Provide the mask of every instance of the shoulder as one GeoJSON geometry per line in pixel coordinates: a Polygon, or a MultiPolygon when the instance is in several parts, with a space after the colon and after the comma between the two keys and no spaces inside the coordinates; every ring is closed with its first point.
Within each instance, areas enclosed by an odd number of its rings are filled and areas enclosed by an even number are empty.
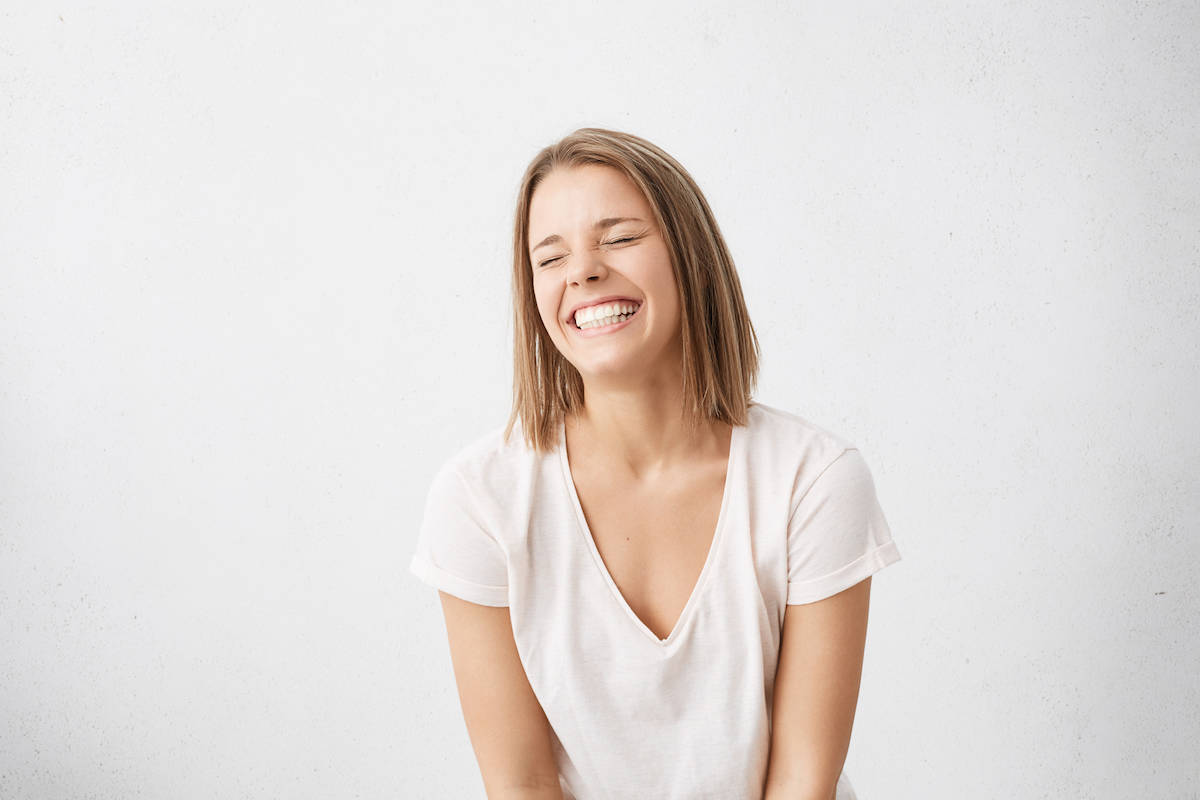
{"type": "Polygon", "coordinates": [[[817,485],[828,491],[844,493],[846,485],[858,485],[870,480],[866,465],[855,443],[845,436],[794,411],[755,402],[750,409],[750,434],[749,457],[760,473],[774,474],[789,482],[787,488],[793,509],[817,485]]]}
{"type": "Polygon", "coordinates": [[[810,466],[826,466],[847,450],[855,448],[854,444],[844,436],[797,413],[786,409],[761,403],[756,401],[749,409],[749,424],[752,446],[760,452],[767,450],[777,450],[793,458],[798,458],[810,466]]]}
{"type": "Polygon", "coordinates": [[[518,419],[506,441],[504,434],[505,425],[496,426],[458,446],[443,462],[437,472],[434,480],[446,480],[454,475],[473,494],[480,496],[503,496],[505,492],[512,490],[515,480],[537,461],[537,455],[526,445],[518,419]]]}

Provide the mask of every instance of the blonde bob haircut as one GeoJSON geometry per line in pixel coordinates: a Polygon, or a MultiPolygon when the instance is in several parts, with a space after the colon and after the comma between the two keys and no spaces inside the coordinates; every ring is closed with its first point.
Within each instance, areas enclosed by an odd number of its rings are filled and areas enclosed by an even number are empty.
{"type": "Polygon", "coordinates": [[[707,201],[691,176],[673,157],[649,141],[624,132],[591,127],[579,129],[538,152],[526,169],[518,193],[514,227],[512,287],[514,335],[513,358],[513,406],[503,437],[507,442],[518,416],[527,444],[541,454],[555,450],[559,428],[569,411],[584,407],[584,385],[579,371],[557,350],[545,328],[536,305],[528,240],[531,197],[542,180],[555,169],[592,164],[610,165],[628,177],[646,197],[668,249],[680,299],[683,391],[681,414],[689,431],[694,431],[707,419],[745,426],[759,367],[760,347],[748,314],[734,263],[707,201]]]}

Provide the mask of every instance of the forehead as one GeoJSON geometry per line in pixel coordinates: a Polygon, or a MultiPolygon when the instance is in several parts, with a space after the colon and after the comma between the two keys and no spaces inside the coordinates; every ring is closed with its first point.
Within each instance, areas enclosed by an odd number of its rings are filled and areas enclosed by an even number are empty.
{"type": "Polygon", "coordinates": [[[566,235],[576,229],[589,229],[600,218],[629,216],[651,219],[651,208],[642,193],[630,179],[617,169],[606,165],[589,164],[581,166],[556,169],[545,177],[535,189],[530,201],[529,222],[529,238],[532,243],[552,234],[566,235]]]}

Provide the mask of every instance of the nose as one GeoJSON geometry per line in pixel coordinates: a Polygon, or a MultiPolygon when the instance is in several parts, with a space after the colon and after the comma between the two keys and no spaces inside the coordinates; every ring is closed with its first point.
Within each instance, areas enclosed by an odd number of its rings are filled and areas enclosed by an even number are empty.
{"type": "Polygon", "coordinates": [[[569,260],[566,272],[566,280],[569,285],[576,285],[589,280],[599,280],[605,273],[607,269],[603,261],[602,253],[585,250],[582,254],[569,260]]]}

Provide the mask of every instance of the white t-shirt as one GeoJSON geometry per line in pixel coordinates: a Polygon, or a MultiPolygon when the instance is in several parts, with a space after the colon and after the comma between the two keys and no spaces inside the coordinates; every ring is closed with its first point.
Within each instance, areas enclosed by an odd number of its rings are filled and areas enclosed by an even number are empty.
{"type": "MultiPolygon", "coordinates": [[[[901,558],[877,499],[872,476],[859,450],[842,438],[794,414],[755,402],[749,407],[748,425],[733,428],[724,494],[713,541],[695,587],[670,635],[661,641],[631,610],[608,572],[591,537],[570,473],[561,424],[555,451],[541,456],[525,445],[518,422],[506,444],[501,427],[460,449],[433,478],[410,571],[431,586],[479,605],[508,606],[517,649],[532,688],[549,721],[563,791],[567,800],[760,800],[768,761],[773,689],[786,604],[812,603],[852,586],[901,558]]],[[[844,772],[838,786],[837,800],[855,797],[844,772]]]]}

